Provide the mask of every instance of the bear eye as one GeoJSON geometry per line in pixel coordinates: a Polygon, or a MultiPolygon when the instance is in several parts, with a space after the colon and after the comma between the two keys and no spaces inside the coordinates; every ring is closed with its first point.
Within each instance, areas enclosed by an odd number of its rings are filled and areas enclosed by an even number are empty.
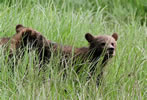
{"type": "Polygon", "coordinates": [[[101,46],[105,46],[105,43],[101,43],[101,46]]]}
{"type": "Polygon", "coordinates": [[[114,46],[114,43],[111,43],[112,46],[114,46]]]}

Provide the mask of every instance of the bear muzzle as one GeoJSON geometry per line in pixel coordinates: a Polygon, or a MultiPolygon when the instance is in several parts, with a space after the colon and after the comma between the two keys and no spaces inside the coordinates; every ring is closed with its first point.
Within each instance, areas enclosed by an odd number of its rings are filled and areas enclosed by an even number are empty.
{"type": "Polygon", "coordinates": [[[111,47],[107,49],[106,55],[110,56],[108,57],[113,57],[115,55],[115,51],[114,47],[111,47]]]}

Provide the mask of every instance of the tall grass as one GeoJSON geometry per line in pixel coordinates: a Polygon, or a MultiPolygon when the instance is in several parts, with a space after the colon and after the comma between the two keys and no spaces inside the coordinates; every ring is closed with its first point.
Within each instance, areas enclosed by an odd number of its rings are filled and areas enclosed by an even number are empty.
{"type": "MultiPolygon", "coordinates": [[[[84,37],[85,33],[89,32],[95,35],[106,34],[110,35],[114,32],[118,32],[119,37],[116,55],[108,64],[105,68],[105,72],[104,74],[102,83],[100,87],[96,87],[95,77],[87,82],[86,77],[88,71],[84,70],[79,76],[74,71],[73,67],[69,66],[67,70],[67,76],[65,80],[63,77],[64,69],[60,68],[59,61],[58,57],[51,59],[50,63],[46,65],[46,71],[41,73],[40,77],[38,75],[39,70],[37,64],[34,64],[35,56],[34,52],[30,53],[26,53],[22,59],[16,59],[15,57],[9,63],[8,60],[7,53],[4,53],[2,48],[0,51],[0,96],[1,100],[10,99],[73,99],[71,100],[82,99],[82,100],[89,99],[95,100],[104,99],[110,99],[115,100],[119,99],[138,100],[138,99],[145,100],[147,99],[147,51],[147,38],[146,15],[146,9],[147,5],[146,0],[135,0],[137,1],[129,0],[113,0],[111,3],[110,0],[104,0],[100,1],[94,0],[27,0],[0,0],[0,37],[11,37],[15,32],[15,28],[16,24],[22,24],[25,26],[31,27],[42,33],[46,37],[50,40],[60,43],[64,45],[71,45],[77,47],[88,46],[88,44],[84,37]],[[10,66],[14,65],[14,71],[13,73],[10,66]],[[17,64],[13,63],[17,60],[17,64]]],[[[88,65],[83,66],[88,68],[88,65]]]]}

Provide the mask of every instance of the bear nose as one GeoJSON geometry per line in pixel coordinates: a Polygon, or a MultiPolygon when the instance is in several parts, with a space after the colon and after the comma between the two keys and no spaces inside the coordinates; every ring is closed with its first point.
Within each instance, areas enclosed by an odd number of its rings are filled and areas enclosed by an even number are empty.
{"type": "Polygon", "coordinates": [[[114,48],[112,47],[110,48],[108,48],[108,50],[109,54],[113,54],[114,52],[114,48]]]}
{"type": "Polygon", "coordinates": [[[112,47],[107,49],[110,51],[114,51],[114,48],[112,47]]]}

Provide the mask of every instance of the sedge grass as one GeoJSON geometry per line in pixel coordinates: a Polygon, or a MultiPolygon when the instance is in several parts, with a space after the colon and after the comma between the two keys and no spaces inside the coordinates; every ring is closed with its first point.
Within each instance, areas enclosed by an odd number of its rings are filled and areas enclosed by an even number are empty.
{"type": "MultiPolygon", "coordinates": [[[[31,27],[42,33],[47,39],[54,41],[63,45],[71,45],[77,47],[88,46],[88,44],[84,37],[85,33],[89,32],[95,35],[104,34],[111,34],[116,31],[119,35],[117,50],[116,55],[107,65],[105,68],[105,72],[104,74],[102,83],[100,87],[96,87],[95,77],[89,81],[86,81],[86,77],[87,73],[85,70],[79,75],[76,74],[73,67],[69,66],[67,70],[67,75],[66,79],[63,79],[63,74],[64,70],[59,70],[60,66],[58,57],[52,58],[49,64],[45,65],[47,70],[45,72],[41,72],[41,76],[38,76],[38,69],[36,63],[34,66],[35,53],[26,53],[22,59],[18,59],[16,64],[14,63],[16,59],[14,58],[12,62],[8,63],[7,53],[0,52],[0,100],[14,99],[18,100],[27,99],[48,99],[55,100],[53,99],[62,100],[97,100],[101,99],[112,100],[124,99],[129,100],[147,100],[147,38],[146,15],[146,5],[145,1],[134,2],[134,4],[130,1],[124,0],[124,2],[120,0],[114,0],[112,3],[107,0],[103,0],[102,2],[95,0],[73,0],[69,1],[69,0],[61,2],[57,0],[45,0],[41,1],[37,0],[29,0],[31,1],[23,0],[1,0],[0,5],[0,37],[11,37],[15,32],[15,26],[18,24],[22,24],[25,26],[31,27]],[[10,68],[14,64],[14,72],[12,72],[10,68]],[[136,8],[133,9],[134,5],[137,5],[136,8]],[[126,4],[126,7],[123,5],[126,4]]],[[[86,67],[89,65],[85,65],[85,69],[86,67]]]]}

